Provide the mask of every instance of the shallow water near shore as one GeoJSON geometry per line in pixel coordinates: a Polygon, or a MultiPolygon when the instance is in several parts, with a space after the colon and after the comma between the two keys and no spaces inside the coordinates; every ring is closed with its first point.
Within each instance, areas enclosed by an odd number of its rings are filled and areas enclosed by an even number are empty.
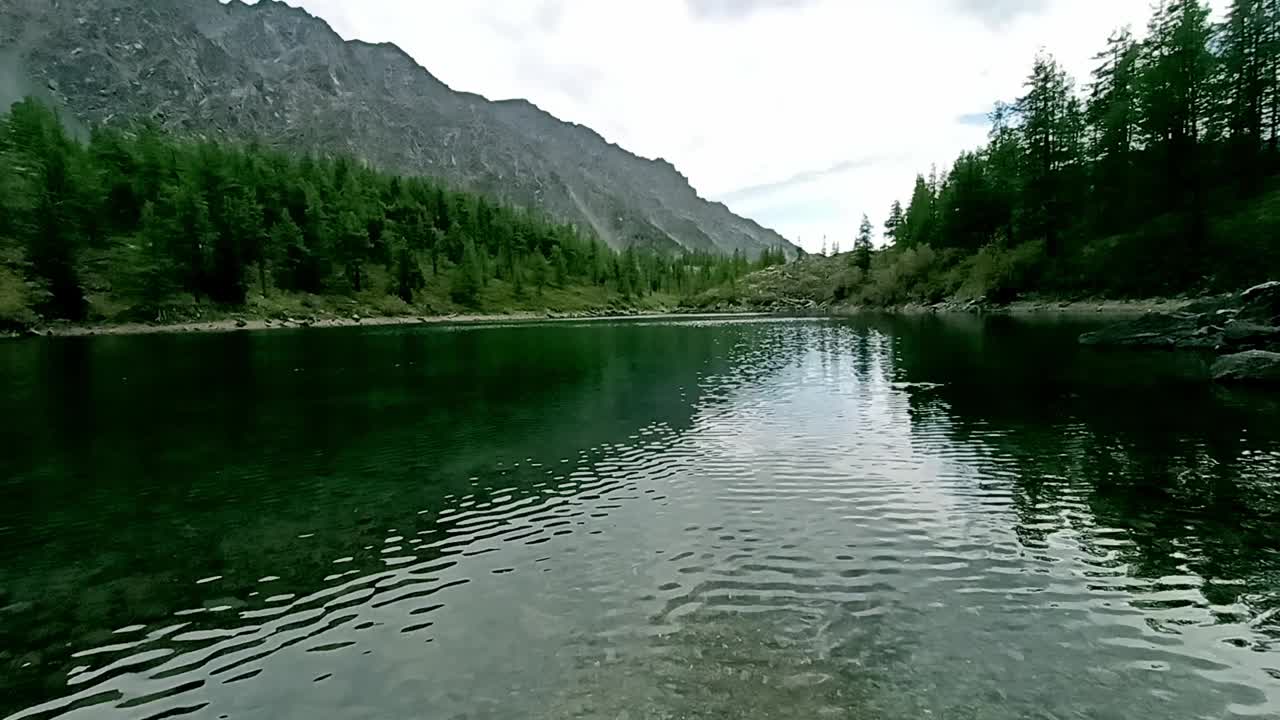
{"type": "Polygon", "coordinates": [[[945,316],[820,319],[708,318],[481,326],[397,326],[223,334],[69,338],[0,345],[0,544],[0,718],[921,718],[1211,718],[1280,716],[1280,394],[1217,388],[1205,382],[1207,359],[1197,354],[1092,350],[1074,342],[1089,318],[945,316]]]}

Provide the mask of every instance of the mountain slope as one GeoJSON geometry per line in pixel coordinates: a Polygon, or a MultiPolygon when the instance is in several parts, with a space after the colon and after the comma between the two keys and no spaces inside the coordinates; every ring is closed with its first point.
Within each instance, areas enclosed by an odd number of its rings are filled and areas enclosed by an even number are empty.
{"type": "Polygon", "coordinates": [[[757,253],[765,247],[794,247],[776,233],[701,197],[667,161],[642,159],[610,143],[588,128],[561,121],[524,100],[493,102],[448,88],[396,46],[343,41],[325,22],[275,0],[263,0],[255,6],[204,0],[0,0],[0,101],[31,91],[67,109],[75,118],[92,123],[121,123],[143,116],[177,132],[228,138],[259,138],[270,144],[311,151],[350,154],[387,170],[428,175],[587,227],[615,247],[640,246],[757,253]]]}

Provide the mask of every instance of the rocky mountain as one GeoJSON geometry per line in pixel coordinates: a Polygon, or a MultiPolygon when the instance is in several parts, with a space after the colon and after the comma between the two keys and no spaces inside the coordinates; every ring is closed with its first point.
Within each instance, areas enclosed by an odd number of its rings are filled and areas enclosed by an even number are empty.
{"type": "Polygon", "coordinates": [[[7,103],[26,93],[41,96],[85,124],[121,124],[148,117],[170,130],[190,135],[234,139],[253,138],[292,149],[349,154],[387,170],[431,176],[590,228],[613,247],[642,246],[756,253],[765,247],[794,247],[779,235],[700,196],[668,161],[643,159],[609,142],[587,127],[563,122],[523,100],[493,102],[474,94],[451,90],[396,46],[343,40],[325,22],[276,0],[263,0],[255,5],[214,0],[0,0],[0,100],[7,103]]]}

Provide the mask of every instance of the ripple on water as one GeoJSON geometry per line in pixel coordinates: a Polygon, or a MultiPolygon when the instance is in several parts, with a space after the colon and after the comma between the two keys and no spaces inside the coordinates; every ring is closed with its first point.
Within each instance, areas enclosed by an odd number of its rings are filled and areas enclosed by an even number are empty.
{"type": "MultiPolygon", "coordinates": [[[[199,606],[170,608],[181,620],[123,627],[73,652],[76,668],[59,697],[10,717],[309,717],[326,709],[351,716],[632,717],[1170,717],[1280,715],[1280,565],[1274,528],[1243,537],[1265,551],[1239,547],[1230,521],[1204,509],[1215,501],[1186,490],[1200,483],[1266,519],[1280,507],[1280,456],[1270,447],[1254,448],[1234,465],[1207,458],[1206,440],[1188,432],[1176,460],[1157,460],[1135,439],[1124,440],[1084,406],[1048,419],[1025,407],[1010,417],[973,417],[956,408],[969,400],[948,383],[912,377],[904,338],[869,325],[756,321],[693,323],[688,331],[717,333],[719,362],[685,398],[688,422],[650,421],[615,441],[545,457],[521,453],[459,475],[466,489],[385,519],[373,517],[339,555],[308,558],[327,573],[322,583],[298,582],[284,566],[256,581],[251,599],[217,597],[235,582],[234,565],[195,573],[199,606]],[[1230,472],[1246,480],[1228,487],[1219,480],[1230,472]]],[[[297,535],[298,545],[324,540],[325,527],[297,535]]],[[[362,471],[373,473],[399,458],[390,451],[362,471]]]]}

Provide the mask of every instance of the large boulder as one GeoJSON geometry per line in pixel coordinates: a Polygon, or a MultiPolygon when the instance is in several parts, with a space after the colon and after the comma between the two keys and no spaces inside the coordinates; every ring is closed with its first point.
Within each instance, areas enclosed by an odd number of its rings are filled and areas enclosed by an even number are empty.
{"type": "Polygon", "coordinates": [[[1220,357],[1213,365],[1211,371],[1213,380],[1223,382],[1258,383],[1280,384],[1280,353],[1258,350],[1252,350],[1220,357]]]}
{"type": "Polygon", "coordinates": [[[1251,287],[1240,294],[1240,305],[1239,318],[1259,325],[1270,326],[1280,325],[1280,281],[1271,281],[1251,287]]]}

